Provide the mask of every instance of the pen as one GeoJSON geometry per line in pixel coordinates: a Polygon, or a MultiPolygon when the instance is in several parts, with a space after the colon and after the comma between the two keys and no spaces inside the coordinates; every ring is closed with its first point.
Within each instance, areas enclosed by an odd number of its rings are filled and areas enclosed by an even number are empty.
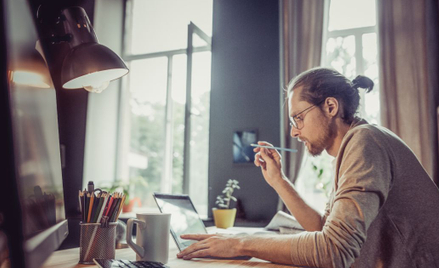
{"type": "Polygon", "coordinates": [[[89,181],[87,186],[88,190],[88,192],[92,193],[93,191],[94,193],[94,185],[93,181],[89,181]]]}
{"type": "Polygon", "coordinates": [[[253,147],[258,147],[263,148],[274,149],[286,151],[293,152],[297,152],[297,150],[295,149],[282,148],[280,147],[267,146],[255,144],[249,144],[253,147]]]}

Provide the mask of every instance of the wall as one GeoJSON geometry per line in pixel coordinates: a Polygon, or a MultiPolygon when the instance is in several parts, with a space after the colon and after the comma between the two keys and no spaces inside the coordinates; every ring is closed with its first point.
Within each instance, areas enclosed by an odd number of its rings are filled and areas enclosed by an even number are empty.
{"type": "MultiPolygon", "coordinates": [[[[0,127],[0,149],[1,188],[3,193],[0,197],[0,254],[3,256],[8,253],[11,264],[7,265],[4,257],[0,257],[0,266],[15,266],[17,267],[24,266],[22,240],[23,242],[22,223],[22,214],[16,212],[21,210],[17,183],[15,179],[18,174],[15,166],[14,151],[14,143],[12,126],[11,97],[9,90],[8,60],[9,58],[7,47],[8,42],[7,37],[7,30],[12,26],[7,24],[7,19],[8,5],[11,6],[12,1],[0,1],[0,127]]],[[[26,28],[23,30],[30,30],[26,28]]]]}
{"type": "Polygon", "coordinates": [[[253,221],[267,221],[275,214],[279,198],[273,189],[263,179],[260,169],[251,164],[233,164],[232,153],[232,135],[235,130],[258,128],[259,140],[267,140],[275,145],[280,145],[280,101],[279,94],[280,90],[279,73],[279,12],[278,1],[260,0],[214,0],[213,15],[212,73],[209,165],[209,216],[211,216],[211,207],[215,205],[216,196],[221,193],[228,179],[236,179],[240,181],[241,190],[236,191],[236,195],[241,202],[247,219],[253,221]]]}
{"type": "MultiPolygon", "coordinates": [[[[68,219],[69,235],[60,247],[61,249],[79,246],[79,227],[80,215],[78,200],[78,192],[82,187],[84,155],[88,92],[82,89],[68,90],[62,88],[60,79],[62,62],[58,60],[66,55],[69,48],[68,44],[59,44],[56,50],[45,51],[45,54],[56,91],[58,116],[59,136],[61,148],[62,169],[66,218],[68,219]]],[[[47,18],[56,14],[64,8],[72,6],[80,6],[84,8],[92,24],[93,24],[94,7],[94,0],[67,0],[62,2],[53,0],[29,0],[33,15],[37,13],[38,8],[41,4],[41,16],[47,18]]],[[[41,23],[37,25],[41,36],[45,36],[51,30],[41,23]]]]}
{"type": "MultiPolygon", "coordinates": [[[[118,131],[117,125],[119,118],[119,80],[111,83],[107,89],[100,94],[90,94],[83,89],[73,90],[66,90],[61,87],[59,79],[61,62],[53,60],[51,71],[56,89],[57,97],[60,145],[64,148],[63,156],[63,176],[66,216],[69,220],[69,235],[59,249],[79,247],[79,227],[80,215],[77,195],[79,189],[83,189],[89,180],[93,180],[100,187],[99,180],[113,180],[116,172],[115,159],[118,131]]],[[[54,14],[63,8],[71,6],[80,6],[84,8],[93,26],[100,43],[107,46],[120,55],[122,42],[122,31],[123,1],[117,0],[67,0],[60,3],[54,0],[30,0],[34,15],[40,4],[46,7],[46,11],[54,14]]],[[[47,56],[54,59],[60,55],[65,55],[67,46],[47,56]]]]}
{"type": "MultiPolygon", "coordinates": [[[[84,166],[84,185],[92,179],[97,187],[109,186],[108,182],[117,179],[122,179],[117,175],[116,158],[117,147],[119,144],[118,140],[119,130],[119,115],[120,117],[119,100],[122,92],[121,85],[121,79],[111,82],[107,89],[98,94],[89,94],[88,99],[86,132],[84,166]],[[108,184],[102,183],[104,180],[108,184]]],[[[119,56],[122,56],[123,24],[124,7],[123,1],[117,0],[95,0],[95,10],[93,27],[99,40],[99,43],[108,47],[119,56]]]]}

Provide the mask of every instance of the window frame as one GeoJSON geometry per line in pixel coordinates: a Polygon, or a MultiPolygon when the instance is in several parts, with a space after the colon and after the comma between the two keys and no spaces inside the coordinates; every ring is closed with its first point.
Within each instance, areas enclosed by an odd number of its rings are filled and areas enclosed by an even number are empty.
{"type": "MultiPolygon", "coordinates": [[[[366,34],[375,33],[378,38],[377,23],[373,26],[369,26],[365,27],[354,28],[339,30],[335,30],[331,31],[327,30],[327,25],[325,25],[326,32],[324,35],[322,46],[322,65],[326,66],[326,45],[329,39],[332,38],[342,37],[343,38],[349,36],[354,36],[355,42],[355,55],[354,55],[356,62],[356,75],[364,75],[363,47],[362,45],[363,39],[363,35],[366,34]]],[[[365,104],[365,91],[359,91],[360,95],[360,107],[359,112],[362,116],[366,115],[365,104]]],[[[329,14],[328,19],[329,21],[329,14]]]]}
{"type": "MultiPolygon", "coordinates": [[[[133,61],[163,57],[167,57],[167,78],[166,95],[165,118],[165,153],[161,183],[161,191],[172,193],[172,174],[173,130],[172,75],[173,57],[179,55],[187,55],[186,80],[185,126],[184,139],[183,170],[183,185],[182,190],[183,194],[190,194],[190,148],[191,120],[192,94],[191,90],[192,86],[192,57],[195,52],[212,52],[212,38],[204,32],[192,22],[188,23],[187,42],[187,48],[140,54],[132,54],[130,50],[131,46],[132,27],[132,16],[129,11],[133,9],[131,0],[124,0],[123,38],[121,58],[129,65],[133,61]],[[193,38],[194,34],[207,43],[203,46],[193,46],[193,38]]],[[[130,149],[130,124],[130,114],[129,105],[130,95],[128,79],[124,79],[122,84],[119,99],[119,104],[120,112],[118,124],[120,126],[118,131],[119,143],[116,154],[117,164],[116,172],[119,178],[129,179],[129,166],[125,157],[130,149]]]]}

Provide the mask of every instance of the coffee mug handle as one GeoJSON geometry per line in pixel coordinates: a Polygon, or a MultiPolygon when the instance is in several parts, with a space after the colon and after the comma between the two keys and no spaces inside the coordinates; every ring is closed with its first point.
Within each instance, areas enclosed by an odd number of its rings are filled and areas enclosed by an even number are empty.
{"type": "Polygon", "coordinates": [[[139,246],[133,242],[132,237],[133,224],[136,223],[138,224],[141,229],[144,229],[146,226],[145,222],[142,221],[135,218],[136,219],[128,219],[127,223],[127,227],[126,240],[128,245],[142,258],[144,257],[144,248],[140,246],[139,246]]]}

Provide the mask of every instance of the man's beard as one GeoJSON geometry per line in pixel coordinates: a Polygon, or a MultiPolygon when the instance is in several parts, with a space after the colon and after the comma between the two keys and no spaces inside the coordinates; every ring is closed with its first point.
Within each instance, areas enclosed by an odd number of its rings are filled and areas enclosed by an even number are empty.
{"type": "Polygon", "coordinates": [[[323,151],[331,145],[332,141],[331,141],[335,134],[334,131],[334,127],[335,121],[331,120],[326,121],[326,119],[322,125],[322,129],[319,136],[316,140],[315,142],[311,143],[307,141],[308,146],[307,147],[308,151],[311,155],[315,157],[320,155],[323,151]]]}

